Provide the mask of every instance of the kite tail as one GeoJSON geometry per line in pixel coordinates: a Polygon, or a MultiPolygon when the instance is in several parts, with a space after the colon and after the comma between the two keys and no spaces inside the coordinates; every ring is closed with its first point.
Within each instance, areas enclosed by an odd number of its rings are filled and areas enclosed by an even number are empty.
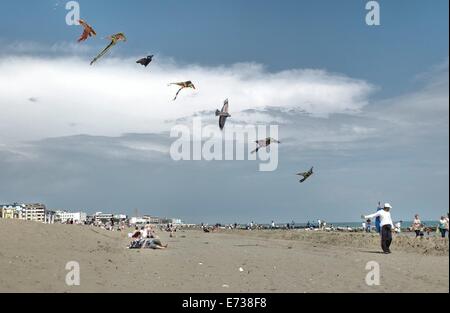
{"type": "Polygon", "coordinates": [[[182,88],[180,89],[179,89],[175,96],[176,97],[172,100],[175,101],[176,100],[179,94],[183,88],[182,88]]]}
{"type": "Polygon", "coordinates": [[[112,42],[95,58],[94,59],[91,63],[90,65],[92,65],[96,62],[108,52],[115,44],[116,43],[112,42]]]}

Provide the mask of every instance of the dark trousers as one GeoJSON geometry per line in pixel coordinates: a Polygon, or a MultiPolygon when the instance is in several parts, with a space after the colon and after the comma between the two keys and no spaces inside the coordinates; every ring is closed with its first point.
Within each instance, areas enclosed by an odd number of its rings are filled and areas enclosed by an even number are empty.
{"type": "Polygon", "coordinates": [[[390,252],[390,248],[392,241],[392,229],[391,225],[384,225],[381,230],[381,244],[383,252],[390,252]]]}

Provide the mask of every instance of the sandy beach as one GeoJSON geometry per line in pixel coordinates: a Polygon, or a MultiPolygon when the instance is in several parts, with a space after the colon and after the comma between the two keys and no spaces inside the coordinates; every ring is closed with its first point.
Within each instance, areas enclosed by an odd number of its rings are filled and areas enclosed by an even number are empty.
{"type": "Polygon", "coordinates": [[[46,225],[32,222],[0,220],[0,292],[216,292],[297,292],[449,292],[449,268],[448,241],[432,238],[421,241],[404,237],[394,239],[391,256],[380,254],[377,235],[330,233],[317,233],[301,231],[228,231],[207,234],[196,230],[178,231],[175,238],[171,238],[165,233],[159,233],[163,242],[169,243],[168,250],[126,250],[129,240],[126,233],[110,232],[87,226],[65,225],[46,225]],[[64,266],[71,261],[79,262],[81,270],[81,286],[70,287],[65,284],[66,271],[64,266]],[[369,286],[364,282],[368,272],[365,268],[368,261],[375,261],[380,264],[381,281],[379,286],[369,286]]]}

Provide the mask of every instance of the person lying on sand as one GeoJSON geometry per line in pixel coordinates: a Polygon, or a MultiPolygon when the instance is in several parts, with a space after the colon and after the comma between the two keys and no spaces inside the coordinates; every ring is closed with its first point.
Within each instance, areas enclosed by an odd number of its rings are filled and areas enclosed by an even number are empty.
{"type": "Polygon", "coordinates": [[[155,249],[153,250],[160,249],[166,249],[168,246],[168,244],[163,245],[160,239],[146,239],[144,243],[142,245],[142,249],[155,249]]]}

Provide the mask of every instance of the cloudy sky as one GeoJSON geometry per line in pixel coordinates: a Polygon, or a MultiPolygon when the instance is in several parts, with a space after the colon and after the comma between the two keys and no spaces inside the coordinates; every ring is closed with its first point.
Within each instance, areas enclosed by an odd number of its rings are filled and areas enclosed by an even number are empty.
{"type": "Polygon", "coordinates": [[[293,220],[300,222],[321,218],[331,221],[356,221],[361,214],[374,210],[378,201],[392,202],[395,218],[407,220],[417,212],[427,219],[435,219],[449,210],[449,163],[448,1],[380,1],[382,26],[370,27],[365,24],[365,1],[219,1],[80,1],[81,16],[96,28],[99,36],[81,44],[76,43],[81,27],[66,25],[65,1],[2,1],[2,11],[8,12],[0,22],[0,203],[21,202],[43,202],[49,207],[73,210],[125,212],[131,214],[138,208],[141,213],[180,218],[190,222],[287,222],[293,220]],[[256,161],[172,161],[169,150],[175,139],[169,136],[174,125],[192,126],[192,117],[202,117],[205,124],[217,125],[214,112],[229,97],[232,116],[228,125],[279,125],[279,168],[273,172],[260,172],[256,161]],[[129,41],[117,45],[112,52],[92,67],[88,63],[107,43],[106,36],[119,32],[125,32],[129,41]],[[198,88],[194,91],[183,91],[176,102],[171,101],[177,89],[166,84],[191,79],[198,88]],[[316,175],[301,186],[295,174],[315,165],[316,175]],[[152,53],[156,59],[148,69],[138,66],[135,60],[152,53]]]}

